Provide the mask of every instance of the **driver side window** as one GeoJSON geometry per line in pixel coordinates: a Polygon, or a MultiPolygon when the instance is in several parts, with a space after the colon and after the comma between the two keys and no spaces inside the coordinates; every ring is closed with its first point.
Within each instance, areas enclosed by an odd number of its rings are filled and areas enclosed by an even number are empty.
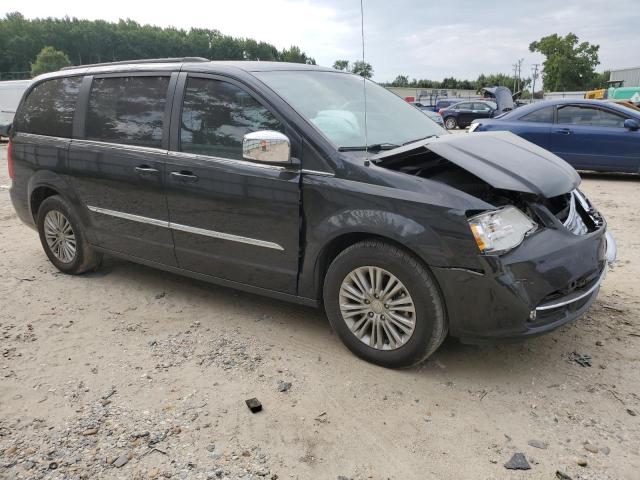
{"type": "Polygon", "coordinates": [[[204,78],[190,77],[187,82],[184,94],[181,120],[180,137],[181,151],[191,153],[233,159],[242,159],[242,141],[245,134],[261,130],[273,130],[284,132],[284,127],[269,111],[244,90],[229,82],[204,78]]]}

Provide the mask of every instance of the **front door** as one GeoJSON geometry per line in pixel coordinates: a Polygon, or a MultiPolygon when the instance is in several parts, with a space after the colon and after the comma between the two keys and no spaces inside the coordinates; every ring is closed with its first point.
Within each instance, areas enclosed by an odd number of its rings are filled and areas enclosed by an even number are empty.
{"type": "Polygon", "coordinates": [[[557,123],[552,127],[551,142],[551,151],[564,159],[577,169],[612,170],[631,172],[637,172],[640,167],[640,136],[637,131],[631,131],[623,127],[625,117],[617,112],[597,106],[585,105],[569,105],[557,107],[557,123]]]}
{"type": "Polygon", "coordinates": [[[99,246],[139,258],[169,265],[176,265],[171,232],[168,227],[168,214],[163,185],[163,176],[167,151],[164,132],[170,113],[168,98],[170,75],[108,76],[101,78],[85,78],[86,88],[90,88],[86,110],[83,114],[85,127],[79,138],[72,141],[69,152],[69,178],[81,200],[89,211],[91,228],[99,246]]]}
{"type": "MultiPolygon", "coordinates": [[[[242,160],[242,139],[246,133],[263,130],[278,130],[292,138],[292,134],[275,115],[241,84],[222,77],[183,75],[177,88],[172,127],[176,141],[170,153],[165,176],[170,221],[179,266],[191,271],[263,288],[291,294],[296,293],[299,254],[300,206],[300,170],[242,160]],[[177,96],[183,99],[181,107],[177,96]]],[[[292,140],[292,153],[297,154],[296,142],[292,140]]]]}

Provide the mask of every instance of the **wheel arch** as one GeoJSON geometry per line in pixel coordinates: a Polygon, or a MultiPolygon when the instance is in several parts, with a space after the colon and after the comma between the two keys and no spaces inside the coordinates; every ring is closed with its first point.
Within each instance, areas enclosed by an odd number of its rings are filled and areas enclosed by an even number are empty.
{"type": "Polygon", "coordinates": [[[364,231],[354,231],[340,234],[334,237],[322,247],[317,256],[314,271],[314,292],[319,304],[322,304],[324,280],[330,265],[337,256],[343,251],[353,245],[362,241],[369,240],[378,240],[394,246],[414,257],[418,261],[429,271],[436,286],[439,292],[444,306],[444,296],[440,286],[428,263],[413,249],[409,246],[395,238],[383,234],[364,231]]]}
{"type": "MultiPolygon", "coordinates": [[[[91,222],[88,210],[83,206],[71,185],[60,175],[49,170],[39,170],[30,179],[27,186],[28,198],[28,210],[35,224],[37,223],[37,216],[38,210],[43,201],[53,195],[59,195],[64,198],[70,203],[81,222],[85,227],[90,226],[91,222]]],[[[87,229],[87,237],[93,244],[93,234],[91,229],[87,229]]]]}

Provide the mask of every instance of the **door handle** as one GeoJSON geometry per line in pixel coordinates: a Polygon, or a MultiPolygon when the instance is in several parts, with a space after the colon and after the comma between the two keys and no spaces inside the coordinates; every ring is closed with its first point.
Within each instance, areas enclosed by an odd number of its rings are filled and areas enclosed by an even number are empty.
{"type": "Polygon", "coordinates": [[[565,135],[570,135],[572,132],[573,131],[569,128],[560,128],[554,130],[554,133],[565,135]]]}
{"type": "Polygon", "coordinates": [[[136,167],[135,168],[136,173],[142,176],[154,175],[160,172],[157,169],[150,167],[147,165],[141,165],[136,167]]]}
{"type": "Polygon", "coordinates": [[[171,176],[175,179],[179,181],[186,182],[197,182],[199,178],[198,176],[189,171],[185,171],[184,170],[177,172],[175,171],[171,172],[171,176]]]}

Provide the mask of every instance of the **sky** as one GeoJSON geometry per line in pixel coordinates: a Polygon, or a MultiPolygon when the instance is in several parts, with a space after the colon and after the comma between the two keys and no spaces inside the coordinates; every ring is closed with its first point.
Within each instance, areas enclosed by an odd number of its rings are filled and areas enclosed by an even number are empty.
{"type": "MultiPolygon", "coordinates": [[[[399,74],[436,80],[451,76],[464,79],[474,79],[481,73],[513,73],[513,63],[522,58],[522,76],[530,76],[532,65],[544,61],[543,56],[528,51],[529,43],[549,34],[574,32],[582,40],[600,45],[600,70],[640,65],[640,0],[618,0],[613,4],[599,0],[537,0],[533,1],[473,0],[364,0],[364,36],[365,60],[373,64],[375,81],[391,81],[399,74]]],[[[336,59],[359,60],[362,56],[360,0],[212,0],[206,1],[182,0],[177,3],[122,0],[97,1],[77,0],[1,0],[0,15],[17,10],[28,18],[65,16],[116,21],[120,18],[130,18],[140,23],[183,28],[199,27],[217,29],[226,34],[270,42],[280,49],[296,44],[321,65],[331,66],[336,59]]]]}

